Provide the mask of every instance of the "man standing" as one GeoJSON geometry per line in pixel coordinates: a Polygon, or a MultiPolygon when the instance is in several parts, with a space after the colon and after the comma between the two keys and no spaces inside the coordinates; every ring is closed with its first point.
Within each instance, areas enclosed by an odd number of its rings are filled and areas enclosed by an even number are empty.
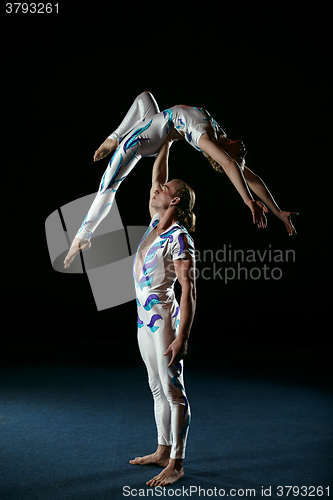
{"type": "Polygon", "coordinates": [[[155,463],[165,467],[160,474],[147,482],[147,486],[163,486],[172,484],[184,476],[183,461],[191,416],[189,403],[185,391],[183,375],[183,359],[186,354],[189,335],[194,316],[196,302],[194,244],[189,232],[194,231],[195,217],[192,211],[195,200],[194,191],[184,182],[176,179],[168,182],[168,155],[171,142],[180,138],[179,134],[175,131],[169,134],[154,163],[149,208],[152,220],[139,246],[134,262],[133,272],[136,289],[138,313],[138,341],[141,354],[147,368],[149,385],[154,399],[154,412],[157,429],[158,445],[157,449],[153,454],[135,458],[129,463],[141,465],[155,463]],[[181,286],[181,298],[179,306],[174,293],[174,285],[177,279],[181,286]]]}

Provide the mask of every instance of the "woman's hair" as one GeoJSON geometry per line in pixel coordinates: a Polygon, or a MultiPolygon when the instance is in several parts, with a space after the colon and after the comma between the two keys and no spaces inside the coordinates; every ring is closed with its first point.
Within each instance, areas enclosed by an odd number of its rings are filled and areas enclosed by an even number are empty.
{"type": "Polygon", "coordinates": [[[192,210],[194,206],[195,202],[195,194],[192,188],[185,182],[179,179],[173,179],[178,185],[174,194],[176,196],[180,198],[180,202],[177,204],[178,216],[179,223],[185,227],[189,232],[195,232],[195,227],[196,217],[192,210]]]}
{"type": "Polygon", "coordinates": [[[221,173],[225,173],[224,170],[220,164],[212,158],[207,153],[203,152],[203,154],[207,160],[208,160],[211,165],[217,172],[221,173]]]}
{"type": "MultiPolygon", "coordinates": [[[[234,159],[235,159],[237,163],[242,170],[244,169],[244,159],[246,152],[245,148],[243,151],[239,150],[240,156],[233,156],[235,150],[230,148],[229,145],[230,141],[228,140],[226,136],[221,136],[217,142],[221,149],[234,159]]],[[[220,173],[225,173],[225,171],[221,165],[215,160],[205,152],[202,153],[208,161],[215,170],[220,173]]]]}
{"type": "MultiPolygon", "coordinates": [[[[203,152],[203,154],[208,161],[215,170],[220,173],[225,173],[225,172],[221,165],[209,155],[205,152],[203,152]]],[[[225,149],[224,144],[222,146],[222,143],[226,138],[227,137],[222,135],[217,141],[217,142],[222,149],[225,149]]]]}

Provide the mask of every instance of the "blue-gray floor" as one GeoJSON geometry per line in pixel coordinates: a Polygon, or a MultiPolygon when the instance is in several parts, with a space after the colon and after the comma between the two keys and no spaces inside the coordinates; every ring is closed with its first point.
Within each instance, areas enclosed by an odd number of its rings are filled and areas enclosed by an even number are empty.
{"type": "MultiPolygon", "coordinates": [[[[160,468],[153,466],[134,466],[128,463],[130,458],[154,451],[156,444],[152,400],[148,387],[144,366],[77,365],[73,364],[14,364],[1,367],[0,392],[0,500],[92,500],[153,497],[145,482],[159,472],[160,468]]],[[[282,493],[278,486],[308,487],[307,496],[327,499],[328,486],[333,496],[332,474],[332,394],[327,389],[291,380],[286,377],[226,369],[214,372],[191,368],[185,372],[185,382],[192,411],[192,418],[185,462],[185,477],[173,486],[159,492],[155,491],[153,496],[190,498],[226,496],[241,498],[253,496],[263,498],[261,490],[271,487],[271,498],[296,498],[297,489],[282,493]],[[309,487],[324,487],[322,495],[320,489],[315,491],[309,487]]]]}

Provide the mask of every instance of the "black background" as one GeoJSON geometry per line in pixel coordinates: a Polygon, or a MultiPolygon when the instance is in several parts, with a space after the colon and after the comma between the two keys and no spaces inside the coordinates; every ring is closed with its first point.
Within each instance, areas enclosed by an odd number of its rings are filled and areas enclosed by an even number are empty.
{"type": "MultiPolygon", "coordinates": [[[[67,355],[74,360],[82,355],[102,358],[121,363],[136,346],[136,306],[133,302],[97,313],[87,276],[57,273],[52,269],[47,248],[44,225],[49,214],[61,206],[96,190],[108,161],[92,162],[94,151],[119,123],[135,97],[144,90],[152,92],[162,110],[178,103],[206,108],[232,139],[242,138],[248,150],[247,165],[263,178],[281,209],[300,212],[300,216],[294,220],[298,235],[291,239],[281,222],[269,213],[267,230],[258,230],[252,223],[251,214],[226,176],[219,176],[201,155],[184,142],[173,145],[170,156],[170,176],[185,179],[196,191],[197,231],[193,234],[197,250],[222,248],[264,250],[295,250],[296,261],[282,264],[283,277],[279,280],[234,280],[226,284],[220,280],[197,280],[197,311],[191,334],[194,357],[210,356],[220,364],[231,348],[249,358],[255,354],[257,361],[269,354],[271,360],[324,367],[329,361],[327,334],[330,292],[329,224],[324,226],[328,203],[323,191],[328,182],[329,146],[324,138],[326,107],[319,103],[325,95],[320,61],[326,46],[325,31],[320,29],[321,18],[308,7],[308,11],[290,12],[281,4],[262,8],[233,3],[228,9],[220,4],[196,7],[185,4],[181,7],[155,4],[153,9],[140,4],[109,6],[68,2],[59,4],[59,15],[3,15],[2,37],[4,50],[3,69],[3,178],[2,225],[3,275],[1,297],[4,308],[3,356],[27,359],[67,355]],[[117,349],[116,341],[126,342],[127,349],[117,349]]],[[[144,157],[117,193],[117,202],[124,225],[149,225],[148,199],[153,159],[144,157]]]]}

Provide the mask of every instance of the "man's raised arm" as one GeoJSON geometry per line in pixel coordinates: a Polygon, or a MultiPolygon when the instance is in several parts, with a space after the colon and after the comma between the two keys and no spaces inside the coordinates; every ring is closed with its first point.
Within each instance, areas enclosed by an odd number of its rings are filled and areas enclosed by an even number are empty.
{"type": "Polygon", "coordinates": [[[182,139],[181,135],[180,135],[173,127],[162,146],[156,158],[153,166],[152,175],[152,184],[150,192],[149,205],[149,211],[152,218],[156,212],[156,210],[150,206],[150,199],[154,196],[154,192],[162,187],[168,180],[168,168],[169,150],[171,146],[172,142],[182,139]]]}

